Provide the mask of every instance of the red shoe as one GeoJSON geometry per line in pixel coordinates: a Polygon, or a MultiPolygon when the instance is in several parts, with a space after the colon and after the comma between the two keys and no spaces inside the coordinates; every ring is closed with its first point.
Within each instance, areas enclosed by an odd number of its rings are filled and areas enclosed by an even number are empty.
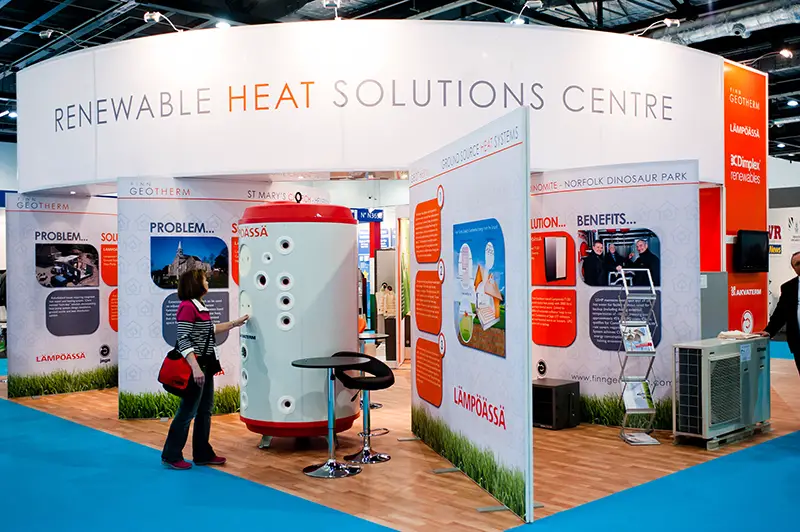
{"type": "Polygon", "coordinates": [[[188,470],[192,468],[192,464],[184,460],[173,462],[162,461],[162,464],[166,467],[175,470],[188,470]]]}
{"type": "Polygon", "coordinates": [[[194,461],[195,465],[200,466],[223,466],[227,461],[225,457],[216,456],[211,459],[206,461],[194,461]]]}

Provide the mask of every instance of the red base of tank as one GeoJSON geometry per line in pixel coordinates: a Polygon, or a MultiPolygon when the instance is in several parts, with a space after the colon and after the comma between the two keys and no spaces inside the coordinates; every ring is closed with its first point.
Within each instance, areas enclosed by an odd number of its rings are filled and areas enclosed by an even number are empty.
{"type": "MultiPolygon", "coordinates": [[[[328,432],[328,427],[327,420],[315,422],[270,422],[247,419],[240,415],[240,419],[251,432],[263,435],[277,437],[292,437],[296,438],[326,436],[328,432]]],[[[358,413],[348,417],[337,419],[335,425],[335,432],[338,433],[346,431],[350,429],[360,414],[358,413]]]]}

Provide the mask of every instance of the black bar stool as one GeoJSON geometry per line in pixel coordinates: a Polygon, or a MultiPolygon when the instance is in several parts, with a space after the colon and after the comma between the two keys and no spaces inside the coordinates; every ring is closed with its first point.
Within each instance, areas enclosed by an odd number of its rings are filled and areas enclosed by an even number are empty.
{"type": "Polygon", "coordinates": [[[359,376],[349,376],[345,370],[336,370],[334,375],[348,388],[354,390],[360,390],[362,394],[363,431],[359,434],[362,438],[362,449],[354,455],[345,456],[345,460],[353,463],[364,464],[372,464],[385,462],[391,459],[387,454],[373,452],[371,448],[370,397],[370,391],[388,389],[396,382],[391,368],[376,358],[358,353],[340,352],[333,355],[335,357],[351,357],[356,356],[370,359],[365,366],[359,366],[358,370],[368,375],[359,376]]]}

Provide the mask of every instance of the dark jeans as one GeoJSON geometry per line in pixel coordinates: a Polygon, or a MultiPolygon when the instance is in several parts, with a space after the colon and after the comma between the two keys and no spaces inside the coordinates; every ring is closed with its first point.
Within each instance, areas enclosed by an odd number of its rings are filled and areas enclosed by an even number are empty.
{"type": "Polygon", "coordinates": [[[214,379],[213,374],[206,373],[204,388],[198,390],[195,385],[195,393],[182,398],[179,408],[171,424],[162,454],[162,460],[171,463],[183,460],[182,452],[188,438],[188,434],[191,423],[194,418],[194,426],[192,442],[194,462],[201,462],[208,461],[214,458],[215,454],[209,442],[211,423],[211,417],[214,405],[214,379]]]}

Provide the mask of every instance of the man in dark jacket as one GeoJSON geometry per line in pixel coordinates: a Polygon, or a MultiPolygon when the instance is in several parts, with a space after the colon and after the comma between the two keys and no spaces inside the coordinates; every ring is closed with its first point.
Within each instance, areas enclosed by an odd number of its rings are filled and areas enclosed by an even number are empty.
{"type": "Polygon", "coordinates": [[[583,277],[586,284],[592,286],[606,286],[608,283],[603,257],[603,244],[599,240],[593,243],[592,249],[589,253],[583,260],[583,277]]]}
{"type": "Polygon", "coordinates": [[[607,252],[604,257],[604,262],[607,273],[612,273],[617,272],[618,267],[625,267],[625,262],[623,258],[617,254],[615,244],[612,243],[608,245],[607,252]]]}
{"type": "MultiPolygon", "coordinates": [[[[649,270],[654,286],[660,286],[660,261],[658,257],[649,250],[648,243],[644,240],[636,240],[636,245],[639,255],[637,259],[632,262],[631,267],[637,269],[645,269],[649,270]]],[[[636,272],[634,284],[638,286],[649,286],[649,282],[646,273],[642,272],[636,272]]],[[[632,259],[634,255],[632,252],[629,257],[632,259]]]]}
{"type": "MultiPolygon", "coordinates": [[[[776,335],[785,324],[788,347],[794,356],[796,365],[800,373],[800,318],[800,307],[798,303],[798,277],[795,277],[782,285],[779,301],[762,335],[772,337],[776,335]]],[[[800,252],[796,252],[791,257],[791,265],[795,272],[800,276],[800,252]]]]}

